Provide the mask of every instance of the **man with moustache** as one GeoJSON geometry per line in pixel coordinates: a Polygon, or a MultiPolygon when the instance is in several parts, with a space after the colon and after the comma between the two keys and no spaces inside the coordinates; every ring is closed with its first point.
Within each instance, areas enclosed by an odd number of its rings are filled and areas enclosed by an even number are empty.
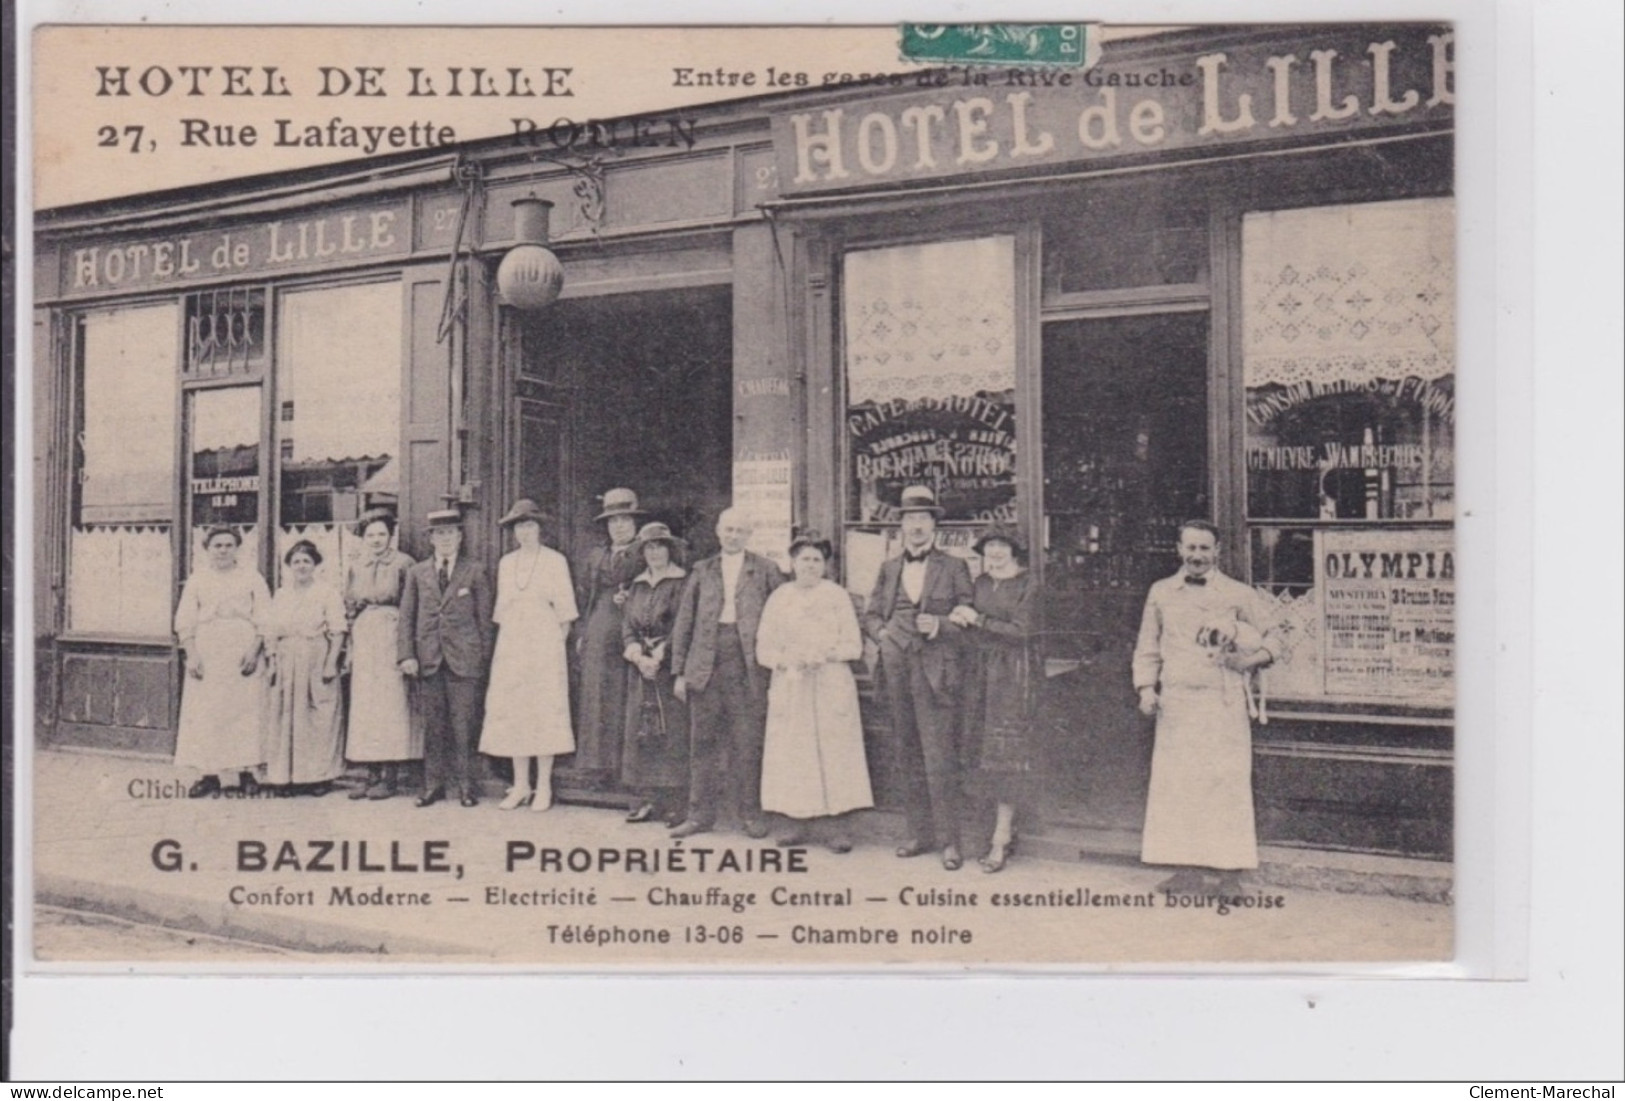
{"type": "Polygon", "coordinates": [[[696,564],[683,588],[670,642],[674,696],[689,703],[691,728],[689,818],[671,831],[674,840],[708,832],[715,826],[725,791],[730,792],[748,837],[760,839],[769,832],[761,804],[761,775],[766,723],[768,674],[756,661],[756,636],[766,599],[786,578],[772,561],[744,549],[753,530],[749,517],[734,507],[720,513],[716,526],[721,552],[696,564]]]}
{"type": "Polygon", "coordinates": [[[1180,572],[1151,585],[1131,669],[1141,712],[1156,719],[1152,767],[1142,845],[1142,862],[1180,869],[1157,889],[1174,894],[1238,891],[1242,871],[1258,867],[1251,773],[1250,672],[1277,659],[1281,647],[1274,635],[1275,618],[1267,598],[1216,569],[1220,541],[1217,527],[1202,519],[1184,523],[1179,534],[1180,572]]]}
{"type": "Polygon", "coordinates": [[[425,724],[424,787],[415,805],[426,808],[440,800],[453,785],[463,807],[478,805],[474,760],[483,682],[494,649],[493,592],[483,564],[462,553],[463,533],[461,512],[454,507],[427,514],[432,554],[407,570],[396,631],[398,667],[404,675],[419,680],[415,698],[425,724]]]}
{"type": "Polygon", "coordinates": [[[865,634],[877,644],[903,792],[909,835],[896,851],[903,859],[939,848],[943,865],[950,872],[963,865],[960,845],[961,767],[959,731],[963,629],[948,618],[954,608],[971,603],[975,589],[966,563],[935,548],[937,524],[942,512],[930,487],[905,487],[900,500],[903,553],[884,562],[862,618],[865,634]]]}

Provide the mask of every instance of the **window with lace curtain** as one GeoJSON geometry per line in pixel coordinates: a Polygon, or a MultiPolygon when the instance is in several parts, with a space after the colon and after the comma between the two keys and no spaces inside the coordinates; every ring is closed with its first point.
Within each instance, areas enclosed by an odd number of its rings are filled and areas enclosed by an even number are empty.
{"type": "Polygon", "coordinates": [[[313,540],[323,551],[324,561],[318,572],[335,580],[342,576],[341,564],[360,545],[352,530],[353,521],[369,508],[397,506],[400,490],[401,381],[402,369],[399,334],[402,322],[401,284],[391,281],[287,291],[279,296],[277,316],[277,404],[275,428],[279,466],[277,489],[278,542],[277,573],[282,572],[281,554],[298,539],[313,540]]]}
{"type": "Polygon", "coordinates": [[[1352,698],[1446,706],[1453,702],[1455,437],[1455,277],[1453,200],[1434,198],[1257,213],[1244,217],[1242,237],[1246,503],[1252,581],[1278,601],[1289,652],[1268,672],[1272,694],[1294,698],[1352,698]]]}
{"type": "Polygon", "coordinates": [[[176,431],[178,312],[174,303],[87,312],[78,321],[78,416],[75,455],[75,478],[68,558],[67,623],[72,632],[141,637],[168,636],[174,571],[171,538],[177,485],[176,431]]]}
{"type": "Polygon", "coordinates": [[[845,259],[842,303],[846,376],[847,521],[860,524],[887,524],[897,521],[896,507],[905,486],[919,484],[933,488],[949,522],[1016,521],[1014,237],[992,236],[849,252],[845,259]]]}
{"type": "Polygon", "coordinates": [[[1251,519],[1338,520],[1449,520],[1454,500],[1455,326],[1453,203],[1445,198],[1260,213],[1243,220],[1247,507],[1251,519]]]}

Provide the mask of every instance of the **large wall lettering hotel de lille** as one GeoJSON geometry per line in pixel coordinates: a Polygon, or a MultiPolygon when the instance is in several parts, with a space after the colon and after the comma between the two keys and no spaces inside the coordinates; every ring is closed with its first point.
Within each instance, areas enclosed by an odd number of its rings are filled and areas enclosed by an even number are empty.
{"type": "MultiPolygon", "coordinates": [[[[977,573],[989,524],[1014,532],[1044,600],[1032,646],[1044,819],[1135,836],[1144,826],[1152,747],[1131,663],[1152,584],[1179,571],[1181,522],[1199,516],[1216,524],[1220,568],[1269,609],[1274,660],[1255,674],[1263,701],[1250,732],[1258,837],[1266,843],[1449,859],[1453,848],[1455,407],[1454,36],[1443,25],[1400,24],[1184,30],[1110,42],[1089,74],[947,70],[852,86],[796,88],[684,111],[683,141],[549,143],[534,125],[527,134],[40,212],[35,270],[37,744],[171,757],[192,684],[176,628],[184,588],[223,543],[277,595],[309,579],[334,590],[371,551],[357,521],[373,511],[399,518],[386,536],[419,564],[434,557],[430,515],[454,512],[464,559],[492,566],[510,548],[516,499],[567,563],[582,615],[566,644],[577,753],[557,758],[557,798],[635,805],[606,748],[584,737],[606,688],[583,655],[594,563],[618,508],[665,531],[686,568],[717,551],[729,505],[749,517],[749,548],[789,570],[792,536],[813,529],[833,544],[829,572],[862,612],[905,540],[905,491],[930,490],[937,548],[977,573]]],[[[856,661],[865,753],[877,806],[903,810],[911,784],[888,748],[893,714],[868,662],[856,661]]],[[[352,790],[381,780],[342,742],[337,771],[352,790]]],[[[484,757],[475,795],[508,782],[507,757],[484,757]]],[[[340,714],[361,682],[336,656],[340,714]]]]}

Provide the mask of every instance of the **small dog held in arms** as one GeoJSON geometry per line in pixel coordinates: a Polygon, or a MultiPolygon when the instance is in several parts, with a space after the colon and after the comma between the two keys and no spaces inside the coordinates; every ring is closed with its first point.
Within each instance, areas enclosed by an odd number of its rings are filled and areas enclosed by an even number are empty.
{"type": "Polygon", "coordinates": [[[1261,632],[1251,624],[1232,618],[1206,623],[1196,633],[1197,644],[1213,652],[1213,659],[1220,664],[1244,673],[1249,715],[1261,723],[1267,722],[1262,688],[1245,662],[1265,646],[1261,632]]]}

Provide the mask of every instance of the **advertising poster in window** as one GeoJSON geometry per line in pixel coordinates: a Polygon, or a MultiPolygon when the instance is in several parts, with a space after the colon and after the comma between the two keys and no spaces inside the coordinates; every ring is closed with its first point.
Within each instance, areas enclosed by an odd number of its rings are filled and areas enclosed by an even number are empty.
{"type": "Polygon", "coordinates": [[[33,31],[35,384],[36,709],[30,753],[34,921],[25,968],[254,965],[294,972],[462,964],[517,970],[850,970],[1257,966],[1448,961],[1453,955],[1456,392],[1480,371],[1455,349],[1455,30],[1443,22],[1121,28],[1076,24],[927,28],[930,56],[900,57],[896,26],[719,27],[613,28],[44,26],[33,31]],[[1326,705],[1309,720],[1269,706],[1285,700],[1326,705]]]}
{"type": "Polygon", "coordinates": [[[1337,696],[1367,695],[1399,701],[1448,705],[1454,702],[1455,608],[1455,571],[1452,539],[1446,531],[1330,531],[1323,534],[1321,566],[1324,596],[1324,666],[1326,693],[1337,696]]]}

